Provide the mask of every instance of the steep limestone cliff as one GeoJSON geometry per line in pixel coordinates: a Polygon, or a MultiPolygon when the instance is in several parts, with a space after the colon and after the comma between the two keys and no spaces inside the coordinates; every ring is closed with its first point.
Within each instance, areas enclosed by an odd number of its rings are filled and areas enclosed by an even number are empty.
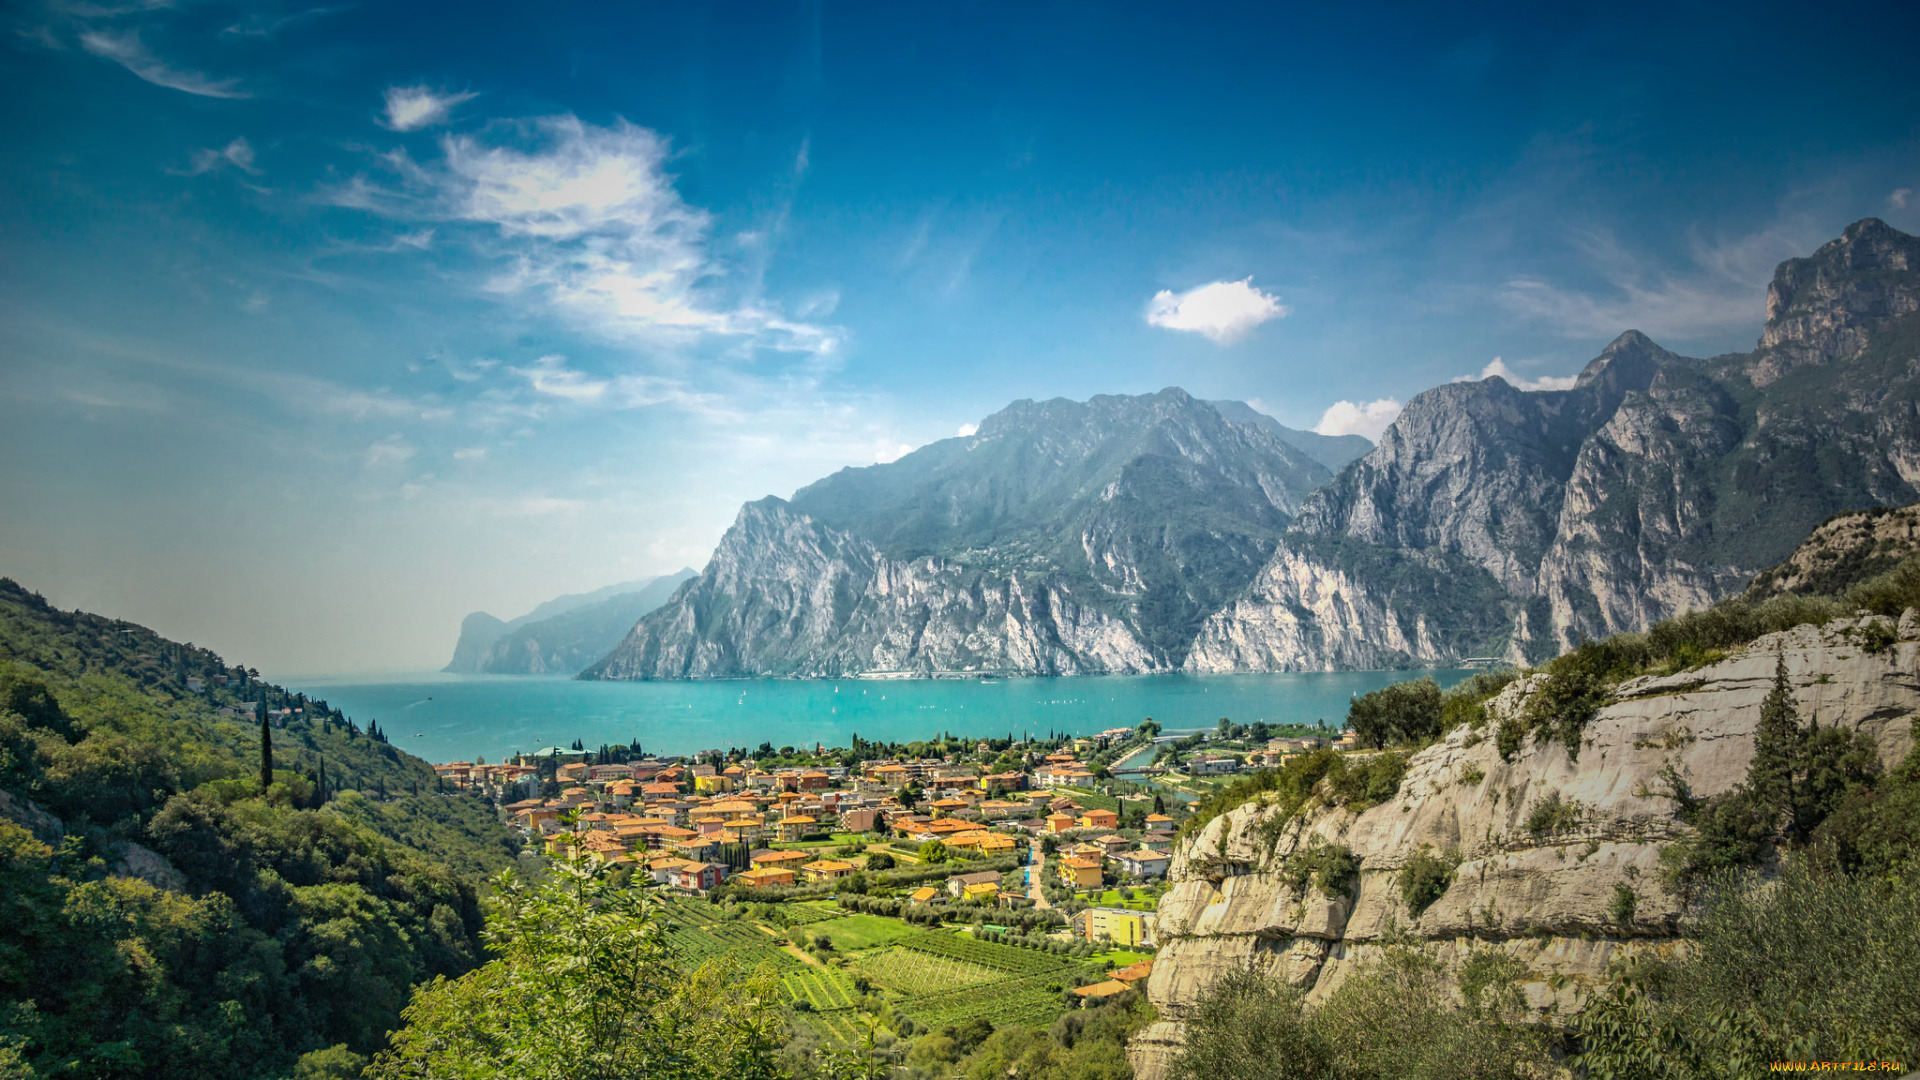
{"type": "Polygon", "coordinates": [[[1770,292],[1767,326],[1754,353],[1701,360],[1679,357],[1630,330],[1590,363],[1571,390],[1522,392],[1497,378],[1440,387],[1415,397],[1373,450],[1307,501],[1264,572],[1205,625],[1185,664],[1192,671],[1308,670],[1497,655],[1516,662],[1539,661],[1581,641],[1648,624],[1735,594],[1760,570],[1778,561],[1818,522],[1840,510],[1913,501],[1920,466],[1920,241],[1869,218],[1808,258],[1781,264],[1770,292]]]}
{"type": "Polygon", "coordinates": [[[1498,947],[1527,967],[1527,1003],[1549,1022],[1580,1009],[1618,951],[1674,944],[1684,902],[1660,883],[1659,847],[1689,833],[1660,776],[1671,764],[1701,798],[1728,791],[1745,780],[1762,700],[1783,657],[1801,717],[1867,734],[1887,765],[1902,759],[1914,746],[1913,714],[1920,709],[1920,614],[1910,610],[1898,623],[1872,615],[1772,634],[1706,668],[1628,681],[1587,726],[1577,763],[1558,741],[1531,743],[1503,762],[1492,738],[1493,723],[1522,707],[1534,679],[1517,682],[1488,704],[1494,721],[1479,731],[1463,726],[1412,758],[1396,798],[1358,814],[1320,806],[1274,829],[1269,806],[1252,802],[1214,820],[1179,846],[1170,873],[1174,888],[1161,902],[1154,928],[1160,949],[1147,991],[1163,1018],[1129,1047],[1137,1078],[1160,1080],[1181,1037],[1183,1020],[1224,973],[1247,964],[1309,988],[1309,1001],[1323,1001],[1389,934],[1400,932],[1438,953],[1462,957],[1471,947],[1498,947]],[[1313,843],[1347,844],[1361,866],[1357,883],[1337,899],[1290,886],[1277,870],[1287,858],[1313,843]],[[1461,860],[1448,891],[1416,917],[1402,900],[1395,876],[1421,850],[1456,851],[1461,860]],[[1578,823],[1552,833],[1527,830],[1530,809],[1554,794],[1578,808],[1578,823]],[[1618,884],[1638,898],[1630,922],[1620,923],[1611,909],[1618,884]],[[1897,643],[1869,653],[1869,622],[1897,633],[1897,643]]]}
{"type": "Polygon", "coordinates": [[[1255,577],[1305,496],[1332,474],[1263,426],[1228,421],[1211,405],[1171,388],[1144,396],[1017,402],[985,420],[973,435],[932,444],[887,465],[845,470],[798,491],[791,501],[768,499],[745,507],[704,572],[582,677],[629,679],[913,672],[1007,671],[1026,674],[1137,673],[1179,669],[1202,623],[1255,577]]]}

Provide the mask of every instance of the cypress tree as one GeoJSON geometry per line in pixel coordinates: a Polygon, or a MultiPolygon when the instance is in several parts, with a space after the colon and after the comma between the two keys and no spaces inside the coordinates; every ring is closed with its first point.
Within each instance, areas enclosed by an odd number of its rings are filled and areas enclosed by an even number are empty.
{"type": "Polygon", "coordinates": [[[1783,655],[1778,655],[1773,686],[1762,703],[1760,718],[1755,734],[1755,751],[1747,782],[1756,800],[1772,814],[1774,821],[1786,820],[1791,828],[1798,823],[1793,821],[1798,804],[1796,775],[1802,768],[1803,746],[1797,711],[1788,682],[1783,655]]]}
{"type": "Polygon", "coordinates": [[[326,775],[323,755],[319,759],[316,798],[316,806],[323,806],[328,800],[326,775]]]}
{"type": "Polygon", "coordinates": [[[263,795],[268,791],[273,781],[273,757],[269,718],[263,709],[260,718],[260,777],[259,782],[260,790],[263,795]]]}

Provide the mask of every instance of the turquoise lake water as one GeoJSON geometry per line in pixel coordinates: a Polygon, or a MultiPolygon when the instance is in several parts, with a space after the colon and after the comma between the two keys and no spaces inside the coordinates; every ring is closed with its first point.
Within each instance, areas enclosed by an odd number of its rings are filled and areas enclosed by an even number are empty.
{"type": "MultiPolygon", "coordinates": [[[[560,678],[423,674],[376,681],[322,677],[287,679],[285,686],[325,700],[363,725],[375,718],[396,746],[432,761],[500,759],[512,753],[581,740],[587,747],[638,740],[650,752],[669,755],[740,745],[849,745],[853,732],[867,739],[908,742],[946,731],[965,736],[1090,733],[1152,717],[1170,732],[1213,727],[1224,716],[1238,723],[1341,723],[1350,697],[1426,672],[1344,672],[1340,673],[1198,676],[1101,676],[991,680],[756,680],[701,682],[583,682],[560,678]]],[[[1431,672],[1446,687],[1471,674],[1464,670],[1431,672]]]]}

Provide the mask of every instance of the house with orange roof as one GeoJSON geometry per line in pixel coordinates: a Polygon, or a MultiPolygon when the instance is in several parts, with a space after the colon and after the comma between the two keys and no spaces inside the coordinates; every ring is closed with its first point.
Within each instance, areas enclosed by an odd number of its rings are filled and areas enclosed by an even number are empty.
{"type": "Polygon", "coordinates": [[[1118,814],[1110,810],[1097,808],[1085,811],[1081,816],[1080,821],[1082,827],[1094,829],[1115,829],[1118,825],[1118,814]]]}
{"type": "Polygon", "coordinates": [[[1103,883],[1102,862],[1097,859],[1078,856],[1071,856],[1060,860],[1058,873],[1062,882],[1077,889],[1099,888],[1103,883]]]}
{"type": "Polygon", "coordinates": [[[792,867],[813,860],[813,854],[805,851],[789,850],[764,850],[753,853],[749,858],[755,868],[767,867],[792,867]]]}
{"type": "Polygon", "coordinates": [[[846,877],[854,873],[856,867],[851,863],[835,860],[821,860],[801,866],[801,871],[809,881],[824,882],[846,877]]]}
{"type": "Polygon", "coordinates": [[[1111,977],[1114,981],[1118,981],[1131,986],[1139,985],[1143,987],[1152,970],[1154,961],[1151,957],[1112,972],[1111,977]]]}
{"type": "Polygon", "coordinates": [[[924,886],[911,892],[908,897],[909,903],[913,905],[922,905],[932,901],[941,895],[940,890],[930,886],[924,886]]]}
{"type": "Polygon", "coordinates": [[[754,888],[791,886],[795,884],[795,871],[790,868],[770,867],[758,868],[735,874],[733,880],[754,888]]]}
{"type": "Polygon", "coordinates": [[[1075,827],[1076,823],[1072,816],[1059,813],[1046,815],[1047,832],[1056,834],[1063,833],[1075,827]]]}
{"type": "Polygon", "coordinates": [[[699,894],[716,887],[725,880],[727,867],[713,863],[692,863],[688,862],[669,869],[667,882],[670,886],[699,894]]]}
{"type": "Polygon", "coordinates": [[[1069,992],[1083,1001],[1100,1000],[1126,991],[1131,988],[1127,983],[1111,979],[1074,989],[1069,992]]]}
{"type": "Polygon", "coordinates": [[[784,818],[776,824],[778,839],[785,842],[794,842],[819,831],[819,823],[816,818],[802,815],[784,818]]]}

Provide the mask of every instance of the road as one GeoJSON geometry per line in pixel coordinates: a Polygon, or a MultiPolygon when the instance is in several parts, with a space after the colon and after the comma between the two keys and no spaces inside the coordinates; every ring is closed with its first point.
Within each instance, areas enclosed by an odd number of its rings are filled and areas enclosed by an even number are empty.
{"type": "Polygon", "coordinates": [[[1042,889],[1043,868],[1044,864],[1040,844],[1036,841],[1030,845],[1030,860],[1028,866],[1029,898],[1034,901],[1036,909],[1049,909],[1053,906],[1044,896],[1042,889]]]}

